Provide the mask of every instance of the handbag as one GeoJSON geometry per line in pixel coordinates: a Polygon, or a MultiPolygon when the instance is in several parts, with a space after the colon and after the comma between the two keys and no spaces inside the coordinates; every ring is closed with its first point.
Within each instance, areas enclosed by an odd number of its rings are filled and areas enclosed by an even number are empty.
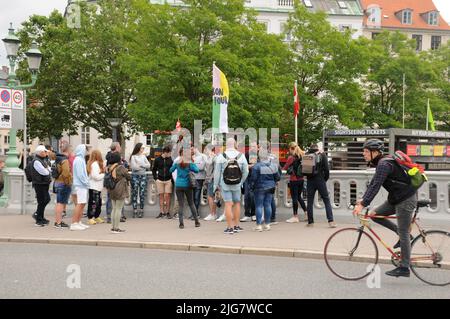
{"type": "Polygon", "coordinates": [[[189,183],[191,188],[196,188],[197,186],[197,181],[195,177],[195,174],[193,172],[189,171],[189,183]]]}

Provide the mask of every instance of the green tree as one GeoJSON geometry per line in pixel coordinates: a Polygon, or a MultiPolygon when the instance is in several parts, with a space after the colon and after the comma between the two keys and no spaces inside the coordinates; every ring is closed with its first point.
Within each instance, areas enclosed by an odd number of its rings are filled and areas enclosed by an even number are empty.
{"type": "Polygon", "coordinates": [[[367,104],[364,110],[365,116],[365,123],[370,126],[375,123],[383,128],[402,127],[403,123],[403,74],[405,78],[405,128],[420,128],[425,129],[426,119],[427,99],[430,99],[432,106],[440,105],[433,108],[433,114],[439,114],[443,101],[436,92],[438,82],[442,84],[442,66],[433,65],[433,60],[438,58],[433,53],[425,52],[421,54],[415,53],[415,40],[410,40],[404,35],[398,32],[393,33],[385,31],[377,36],[373,41],[368,41],[370,65],[370,71],[363,82],[366,93],[367,104]]]}
{"type": "Polygon", "coordinates": [[[184,7],[172,7],[165,5],[153,5],[144,0],[134,1],[139,18],[138,23],[131,24],[129,30],[129,52],[123,57],[136,81],[136,102],[130,105],[130,112],[142,128],[148,132],[156,129],[169,130],[174,129],[178,117],[184,126],[192,130],[194,119],[202,119],[206,128],[211,126],[212,98],[212,66],[214,61],[227,77],[230,87],[229,124],[230,128],[267,127],[279,127],[286,94],[286,80],[289,52],[278,36],[267,34],[263,26],[257,22],[255,12],[246,9],[242,0],[187,0],[184,7]]]}
{"type": "MultiPolygon", "coordinates": [[[[306,145],[321,138],[323,129],[332,128],[339,124],[353,128],[362,126],[363,116],[361,112],[363,105],[362,91],[357,79],[366,72],[368,66],[367,53],[363,41],[352,40],[351,31],[341,32],[328,23],[326,14],[322,12],[316,13],[308,11],[303,5],[296,1],[293,14],[291,13],[285,29],[285,34],[292,36],[289,46],[293,54],[290,63],[290,69],[294,79],[298,79],[298,88],[301,107],[299,117],[299,139],[302,145],[306,145]]],[[[291,106],[286,112],[284,118],[288,120],[287,126],[292,126],[292,117],[287,115],[292,110],[291,106]]]]}

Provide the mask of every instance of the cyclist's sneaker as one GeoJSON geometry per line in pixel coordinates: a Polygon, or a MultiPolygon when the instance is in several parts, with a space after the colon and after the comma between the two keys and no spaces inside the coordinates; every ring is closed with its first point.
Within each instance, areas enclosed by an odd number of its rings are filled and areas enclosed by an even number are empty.
{"type": "Polygon", "coordinates": [[[232,228],[228,228],[224,230],[224,234],[229,234],[230,235],[234,234],[234,229],[232,228]]]}
{"type": "MultiPolygon", "coordinates": [[[[392,247],[395,249],[400,248],[401,247],[400,240],[392,247]]],[[[414,238],[411,234],[410,237],[411,242],[414,238]]]]}
{"type": "Polygon", "coordinates": [[[386,275],[396,277],[410,277],[410,272],[409,268],[403,267],[398,267],[394,269],[385,273],[386,275]]]}

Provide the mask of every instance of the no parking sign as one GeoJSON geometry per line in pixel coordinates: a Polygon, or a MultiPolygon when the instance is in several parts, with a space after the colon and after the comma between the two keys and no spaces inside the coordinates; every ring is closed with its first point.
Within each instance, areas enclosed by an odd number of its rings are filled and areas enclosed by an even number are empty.
{"type": "Polygon", "coordinates": [[[10,109],[12,105],[11,90],[9,89],[2,89],[4,88],[0,89],[0,108],[3,108],[10,109]]]}

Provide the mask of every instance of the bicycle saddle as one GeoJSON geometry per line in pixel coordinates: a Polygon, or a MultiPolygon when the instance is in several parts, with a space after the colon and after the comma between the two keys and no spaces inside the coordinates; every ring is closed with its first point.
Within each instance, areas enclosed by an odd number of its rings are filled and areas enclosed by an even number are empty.
{"type": "Polygon", "coordinates": [[[417,202],[417,206],[418,208],[427,207],[431,204],[431,200],[429,199],[425,200],[420,200],[417,202]]]}

